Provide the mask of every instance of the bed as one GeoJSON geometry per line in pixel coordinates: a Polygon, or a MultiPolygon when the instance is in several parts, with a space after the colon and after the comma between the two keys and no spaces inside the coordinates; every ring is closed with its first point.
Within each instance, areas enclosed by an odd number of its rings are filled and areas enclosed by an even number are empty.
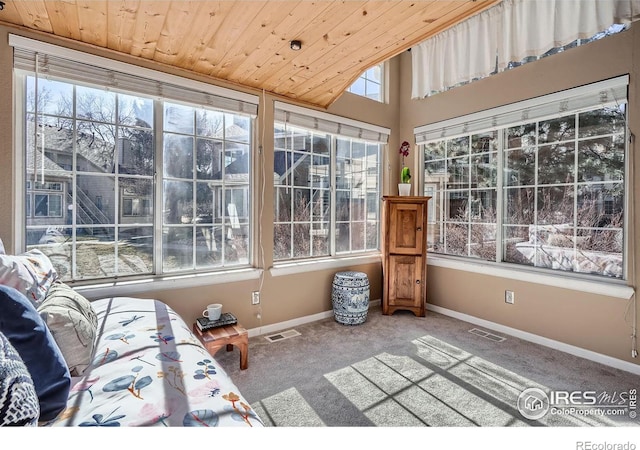
{"type": "Polygon", "coordinates": [[[60,427],[101,427],[166,426],[193,427],[263,426],[262,422],[225,371],[207,351],[180,316],[165,303],[155,300],[126,297],[114,297],[91,301],[60,280],[49,258],[36,248],[19,255],[6,255],[0,241],[0,426],[17,425],[60,427]]]}
{"type": "Polygon", "coordinates": [[[261,420],[240,393],[236,385],[197,339],[180,316],[161,301],[123,297],[113,297],[90,302],[98,321],[93,358],[80,377],[72,377],[66,408],[53,420],[41,425],[52,426],[185,426],[205,427],[226,426],[262,426],[261,420]]]}

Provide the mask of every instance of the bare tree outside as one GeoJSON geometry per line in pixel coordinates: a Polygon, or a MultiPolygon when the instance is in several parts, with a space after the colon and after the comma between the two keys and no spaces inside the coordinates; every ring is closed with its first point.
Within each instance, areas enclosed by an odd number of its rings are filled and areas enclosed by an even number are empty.
{"type": "Polygon", "coordinates": [[[472,135],[470,140],[459,138],[449,141],[438,141],[425,145],[425,181],[438,186],[434,200],[439,203],[434,228],[430,233],[431,250],[440,253],[568,271],[583,272],[618,278],[623,276],[622,269],[624,210],[625,105],[607,107],[504,129],[502,200],[492,199],[486,187],[496,189],[497,185],[491,176],[476,177],[478,163],[486,165],[490,160],[476,157],[477,147],[470,143],[482,141],[472,135]],[[502,217],[498,217],[497,201],[503,201],[502,217]],[[499,225],[502,232],[502,243],[496,241],[499,225]],[[437,180],[447,180],[446,185],[437,180]]]}
{"type": "Polygon", "coordinates": [[[281,126],[275,126],[276,148],[274,159],[274,260],[278,261],[329,256],[333,247],[338,255],[378,250],[379,234],[379,207],[380,199],[379,172],[380,144],[317,133],[300,128],[281,126]],[[335,189],[335,201],[332,200],[331,186],[335,189]],[[335,163],[331,162],[331,151],[335,152],[335,163]]]}
{"type": "Polygon", "coordinates": [[[163,271],[191,270],[248,263],[250,118],[194,107],[181,107],[183,114],[176,117],[175,126],[165,121],[164,184],[155,184],[155,150],[154,109],[158,100],[58,81],[26,77],[26,118],[27,190],[26,194],[27,248],[40,248],[50,257],[64,281],[147,274],[155,272],[154,258],[155,194],[157,188],[163,189],[165,223],[170,224],[163,231],[163,271]]]}

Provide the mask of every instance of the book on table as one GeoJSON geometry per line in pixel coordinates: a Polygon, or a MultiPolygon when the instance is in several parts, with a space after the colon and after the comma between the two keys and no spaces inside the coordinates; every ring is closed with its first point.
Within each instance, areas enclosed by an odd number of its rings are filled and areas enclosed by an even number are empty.
{"type": "Polygon", "coordinates": [[[198,317],[196,320],[196,325],[200,331],[206,331],[210,329],[216,328],[228,325],[232,325],[237,323],[237,318],[231,313],[222,313],[219,319],[215,320],[211,320],[206,317],[198,317]]]}

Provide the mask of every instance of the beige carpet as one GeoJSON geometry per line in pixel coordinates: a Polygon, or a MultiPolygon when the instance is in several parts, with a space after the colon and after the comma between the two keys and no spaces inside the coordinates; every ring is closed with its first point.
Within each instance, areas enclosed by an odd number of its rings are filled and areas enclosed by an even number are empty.
{"type": "Polygon", "coordinates": [[[300,335],[272,343],[261,337],[250,338],[248,370],[239,371],[237,350],[229,353],[222,351],[216,355],[217,362],[229,373],[266,425],[290,427],[350,427],[355,426],[408,427],[522,427],[635,426],[639,423],[628,415],[608,416],[594,413],[548,414],[537,420],[526,419],[518,409],[518,398],[524,390],[535,387],[545,391],[596,391],[605,395],[627,392],[638,387],[638,376],[508,336],[500,342],[468,332],[477,326],[432,312],[424,318],[416,318],[410,312],[398,311],[392,316],[383,316],[379,307],[371,307],[365,324],[354,326],[341,325],[332,318],[296,327],[300,335]]]}

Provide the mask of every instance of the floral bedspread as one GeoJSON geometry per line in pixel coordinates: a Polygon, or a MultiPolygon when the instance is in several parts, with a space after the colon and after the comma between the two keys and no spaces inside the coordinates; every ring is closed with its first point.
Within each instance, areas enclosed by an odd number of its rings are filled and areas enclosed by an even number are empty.
{"type": "Polygon", "coordinates": [[[66,409],[48,426],[191,426],[202,427],[225,426],[263,426],[261,421],[226,373],[200,343],[180,316],[161,301],[119,297],[91,302],[99,320],[96,346],[92,363],[81,378],[74,378],[66,409]]]}

